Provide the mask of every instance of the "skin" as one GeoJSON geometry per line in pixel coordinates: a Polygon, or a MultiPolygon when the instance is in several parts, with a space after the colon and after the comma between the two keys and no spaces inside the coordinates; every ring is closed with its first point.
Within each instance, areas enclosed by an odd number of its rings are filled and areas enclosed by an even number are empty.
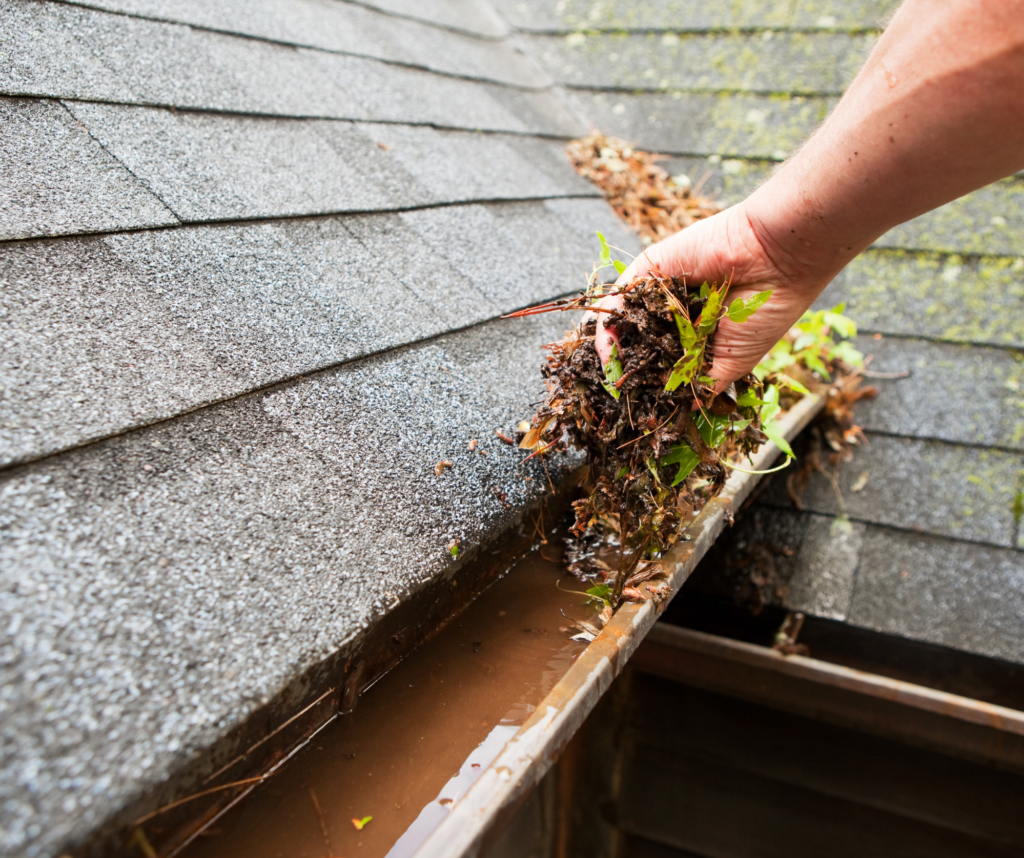
{"type": "MultiPolygon", "coordinates": [[[[720,390],[749,371],[789,329],[841,269],[889,228],[1024,168],[1024,0],[905,0],[859,74],[826,122],[768,181],[743,202],[651,246],[617,280],[620,285],[650,272],[720,283],[732,275],[731,299],[773,289],[770,301],[742,325],[723,320],[716,335],[713,374],[720,390]]],[[[599,312],[596,346],[604,363],[618,337],[599,312]]],[[[607,308],[621,305],[621,298],[610,296],[599,303],[607,308]]]]}

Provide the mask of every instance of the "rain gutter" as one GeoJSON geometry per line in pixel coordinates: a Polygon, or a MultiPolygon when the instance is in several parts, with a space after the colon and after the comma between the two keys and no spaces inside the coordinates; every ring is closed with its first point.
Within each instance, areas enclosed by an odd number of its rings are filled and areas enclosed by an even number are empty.
{"type": "MultiPolygon", "coordinates": [[[[466,794],[456,803],[447,819],[434,830],[415,853],[415,858],[477,858],[486,848],[490,839],[555,763],[561,752],[656,623],[659,613],[652,600],[624,604],[616,613],[466,794]]],[[[668,575],[666,582],[673,598],[712,544],[763,476],[734,471],[721,494],[710,502],[661,561],[668,575]]],[[[781,429],[788,440],[794,438],[824,406],[824,399],[808,395],[781,418],[781,429]]],[[[773,443],[766,444],[755,454],[750,470],[759,471],[770,467],[781,453],[773,443]]]]}

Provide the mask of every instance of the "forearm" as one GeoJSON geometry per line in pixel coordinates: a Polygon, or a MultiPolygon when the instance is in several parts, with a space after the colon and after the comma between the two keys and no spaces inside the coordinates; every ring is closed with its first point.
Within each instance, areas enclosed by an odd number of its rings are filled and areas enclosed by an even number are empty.
{"type": "Polygon", "coordinates": [[[805,146],[744,204],[746,217],[775,265],[811,291],[820,288],[849,261],[891,227],[1024,167],[1024,2],[1020,0],[949,0],[945,2],[907,0],[897,13],[862,70],[831,116],[805,146]]]}

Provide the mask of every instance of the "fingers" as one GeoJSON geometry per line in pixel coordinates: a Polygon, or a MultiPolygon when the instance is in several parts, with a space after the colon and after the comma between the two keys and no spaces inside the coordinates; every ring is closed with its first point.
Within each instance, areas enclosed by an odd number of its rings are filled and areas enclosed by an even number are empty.
{"type": "MultiPolygon", "coordinates": [[[[621,354],[621,345],[618,334],[613,325],[604,324],[609,318],[607,313],[597,312],[597,326],[595,338],[595,347],[603,368],[612,355],[612,348],[616,346],[621,354]]],[[[601,299],[595,306],[610,309],[621,309],[622,303],[622,295],[610,295],[601,299]]]]}

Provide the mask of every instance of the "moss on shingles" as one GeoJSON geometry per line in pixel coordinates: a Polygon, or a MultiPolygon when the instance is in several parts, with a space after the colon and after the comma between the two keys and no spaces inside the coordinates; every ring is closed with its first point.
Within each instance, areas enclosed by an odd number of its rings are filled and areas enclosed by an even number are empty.
{"type": "Polygon", "coordinates": [[[766,180],[776,166],[776,162],[767,160],[724,159],[716,154],[705,158],[680,157],[670,158],[662,162],[662,166],[673,176],[682,174],[688,177],[694,185],[700,184],[701,192],[723,206],[733,205],[741,201],[766,180]]]}
{"type": "Polygon", "coordinates": [[[874,35],[834,33],[776,33],[769,30],[756,33],[722,34],[664,33],[574,33],[568,36],[534,37],[533,46],[549,73],[566,85],[594,88],[633,88],[649,90],[727,90],[761,92],[767,91],[839,94],[860,67],[874,43],[874,35]]]}
{"type": "Polygon", "coordinates": [[[827,292],[827,300],[848,300],[850,313],[864,331],[917,336],[946,341],[1024,347],[1024,257],[980,257],[966,258],[956,255],[895,250],[869,250],[855,259],[827,292]]]}
{"type": "Polygon", "coordinates": [[[636,93],[578,92],[577,96],[586,113],[603,133],[633,141],[646,149],[668,153],[707,155],[717,154],[724,157],[780,160],[805,139],[831,107],[836,99],[821,97],[771,97],[730,93],[714,94],[676,92],[663,94],[636,93]]]}
{"type": "Polygon", "coordinates": [[[899,6],[901,0],[796,0],[793,10],[787,24],[792,27],[805,28],[816,27],[846,29],[875,28],[880,30],[899,6]]]}
{"type": "Polygon", "coordinates": [[[898,247],[971,254],[1014,255],[1024,251],[1024,178],[1010,177],[989,185],[893,229],[875,244],[880,247],[898,247]]]}
{"type": "Polygon", "coordinates": [[[556,5],[548,0],[510,0],[524,7],[543,4],[546,18],[553,5],[555,15],[566,29],[594,27],[613,29],[676,29],[682,27],[692,30],[713,29],[797,28],[854,30],[877,29],[899,5],[898,0],[770,0],[732,0],[726,3],[709,3],[704,0],[649,0],[641,4],[632,0],[564,0],[556,5]]]}

